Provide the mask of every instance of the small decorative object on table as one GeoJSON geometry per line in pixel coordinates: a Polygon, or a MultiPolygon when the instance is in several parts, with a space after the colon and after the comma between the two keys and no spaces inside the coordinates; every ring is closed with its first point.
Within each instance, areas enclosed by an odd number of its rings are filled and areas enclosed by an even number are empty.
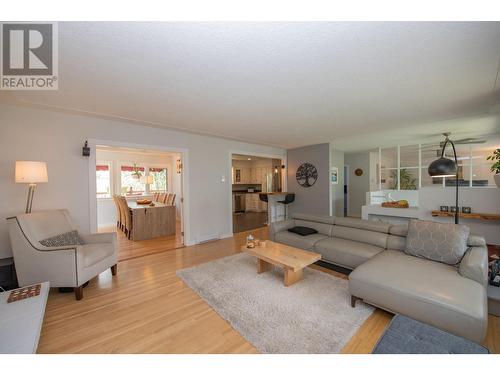
{"type": "Polygon", "coordinates": [[[471,207],[464,207],[466,206],[462,207],[462,213],[469,214],[471,213],[471,207]]]}
{"type": "MultiPolygon", "coordinates": [[[[453,213],[457,212],[457,208],[458,207],[454,206],[449,207],[451,208],[451,212],[453,213]]],[[[460,208],[458,208],[458,211],[460,211],[460,208]]]]}
{"type": "Polygon", "coordinates": [[[136,202],[137,204],[142,205],[148,205],[152,203],[152,201],[148,199],[138,199],[136,202]]]}
{"type": "Polygon", "coordinates": [[[250,236],[247,236],[246,241],[246,247],[249,248],[253,248],[255,247],[254,238],[252,235],[248,235],[250,236]]]}
{"type": "Polygon", "coordinates": [[[441,206],[440,207],[440,211],[443,212],[448,212],[449,210],[449,206],[443,205],[441,206]]]}
{"type": "Polygon", "coordinates": [[[33,285],[26,287],[14,290],[11,292],[8,298],[7,303],[10,303],[37,296],[40,294],[41,284],[35,284],[37,285],[33,285]]]}

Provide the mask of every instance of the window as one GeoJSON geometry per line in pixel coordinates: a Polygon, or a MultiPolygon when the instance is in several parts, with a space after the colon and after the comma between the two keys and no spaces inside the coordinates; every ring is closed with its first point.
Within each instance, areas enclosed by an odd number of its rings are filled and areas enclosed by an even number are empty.
{"type": "Polygon", "coordinates": [[[110,164],[96,164],[96,186],[97,198],[111,198],[111,181],[110,164]]]}
{"type": "MultiPolygon", "coordinates": [[[[380,183],[381,189],[408,190],[415,190],[421,187],[434,186],[451,187],[456,185],[455,177],[437,178],[431,178],[428,174],[428,166],[435,160],[441,156],[442,148],[442,143],[432,143],[379,149],[380,163],[380,183]]],[[[494,175],[489,168],[491,163],[485,159],[499,146],[490,144],[489,145],[481,144],[455,144],[458,166],[458,184],[462,187],[484,187],[495,186],[494,175]]],[[[443,157],[454,159],[452,146],[447,146],[443,157]]]]}
{"type": "Polygon", "coordinates": [[[398,189],[398,152],[397,148],[386,148],[381,150],[380,154],[381,160],[380,174],[381,182],[381,188],[385,190],[386,189],[398,189]]]}
{"type": "Polygon", "coordinates": [[[145,168],[143,167],[132,166],[122,165],[120,170],[121,192],[122,195],[132,196],[137,195],[142,195],[145,191],[145,185],[143,181],[142,183],[141,177],[145,175],[145,168]]]}
{"type": "Polygon", "coordinates": [[[149,185],[149,191],[152,192],[161,192],[159,191],[166,192],[168,189],[168,172],[167,168],[154,168],[150,167],[149,170],[149,175],[153,177],[153,183],[149,185]]]}

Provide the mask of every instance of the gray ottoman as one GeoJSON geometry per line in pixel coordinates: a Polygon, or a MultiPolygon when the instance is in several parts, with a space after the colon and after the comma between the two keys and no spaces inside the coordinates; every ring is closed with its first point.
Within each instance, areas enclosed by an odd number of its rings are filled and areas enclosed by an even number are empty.
{"type": "Polygon", "coordinates": [[[456,336],[426,324],[417,321],[402,315],[396,315],[392,320],[381,338],[373,350],[372,354],[489,354],[488,349],[480,345],[461,337],[456,336]]]}

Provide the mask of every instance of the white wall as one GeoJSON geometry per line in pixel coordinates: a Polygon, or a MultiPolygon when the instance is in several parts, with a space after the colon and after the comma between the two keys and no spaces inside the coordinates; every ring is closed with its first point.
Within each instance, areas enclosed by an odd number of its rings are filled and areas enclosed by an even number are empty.
{"type": "MultiPolygon", "coordinates": [[[[120,150],[108,150],[98,149],[96,152],[96,158],[97,162],[106,162],[111,164],[113,173],[111,178],[115,194],[120,194],[120,166],[125,163],[131,165],[135,163],[139,166],[146,165],[156,167],[167,167],[168,171],[168,185],[169,191],[174,193],[174,178],[176,183],[181,179],[175,177],[175,160],[174,155],[163,153],[143,153],[120,150]]],[[[97,199],[97,221],[98,227],[116,225],[116,212],[114,203],[112,198],[97,199]]],[[[176,197],[176,203],[180,197],[180,195],[176,197]]]]}
{"type": "Polygon", "coordinates": [[[361,217],[361,207],[366,203],[366,194],[370,189],[370,152],[362,152],[360,153],[345,153],[344,158],[344,163],[349,167],[348,202],[348,216],[361,217]],[[355,170],[359,168],[363,170],[363,174],[360,176],[355,175],[355,170]]]}
{"type": "MultiPolygon", "coordinates": [[[[459,207],[467,206],[472,208],[472,212],[500,214],[500,188],[488,188],[474,187],[472,188],[459,188],[459,207]]],[[[453,217],[448,218],[432,217],[431,210],[439,210],[441,205],[453,206],[455,203],[455,187],[424,187],[419,190],[419,206],[421,214],[420,218],[426,220],[431,220],[443,222],[453,222],[453,217]]],[[[484,236],[489,244],[500,244],[500,223],[496,220],[491,222],[473,219],[461,219],[459,223],[468,225],[471,229],[471,233],[484,236]]]]}
{"type": "MultiPolygon", "coordinates": [[[[24,212],[27,193],[27,186],[14,183],[14,160],[39,160],[48,162],[49,182],[38,186],[33,205],[33,210],[57,208],[67,208],[81,232],[90,232],[89,179],[89,159],[80,154],[85,139],[96,139],[141,145],[149,145],[153,148],[170,147],[187,150],[189,160],[185,161],[186,180],[190,183],[185,188],[186,244],[191,244],[208,235],[230,236],[232,232],[231,223],[231,172],[230,153],[252,153],[272,155],[285,159],[286,151],[282,149],[171,130],[142,126],[127,122],[6,104],[0,104],[0,217],[4,218],[24,212]],[[224,175],[226,182],[221,182],[224,175]]],[[[6,221],[0,219],[0,258],[11,256],[6,221]]]]}

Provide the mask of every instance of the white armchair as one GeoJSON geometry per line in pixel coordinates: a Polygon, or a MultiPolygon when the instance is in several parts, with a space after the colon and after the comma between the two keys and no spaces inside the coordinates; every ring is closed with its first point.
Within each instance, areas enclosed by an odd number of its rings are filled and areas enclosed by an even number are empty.
{"type": "Polygon", "coordinates": [[[117,262],[116,233],[105,233],[86,235],[79,235],[86,244],[78,245],[51,247],[44,246],[39,242],[44,239],[75,230],[67,210],[50,210],[24,214],[9,218],[9,233],[17,275],[20,286],[49,281],[52,287],[73,287],[75,292],[76,300],[83,299],[83,284],[109,268],[110,268],[113,276],[117,274],[117,262]]]}

